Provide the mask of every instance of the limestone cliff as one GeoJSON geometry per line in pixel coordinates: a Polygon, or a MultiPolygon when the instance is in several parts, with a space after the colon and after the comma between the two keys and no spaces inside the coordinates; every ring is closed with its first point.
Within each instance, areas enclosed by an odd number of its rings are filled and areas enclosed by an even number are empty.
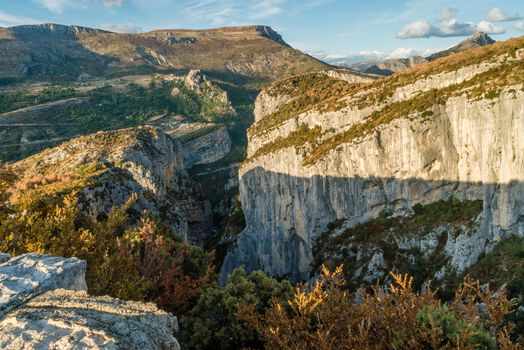
{"type": "Polygon", "coordinates": [[[56,193],[67,193],[73,191],[78,193],[83,211],[96,218],[107,216],[114,206],[121,207],[135,192],[138,196],[133,206],[137,214],[147,210],[157,215],[164,221],[172,226],[175,232],[193,243],[201,244],[211,232],[211,212],[209,202],[201,199],[201,193],[198,185],[190,180],[185,170],[182,146],[178,141],[165,134],[161,129],[150,127],[139,128],[102,132],[73,139],[61,145],[8,166],[21,177],[14,187],[11,200],[16,201],[19,195],[36,191],[56,193]]]}
{"type": "Polygon", "coordinates": [[[482,201],[480,214],[474,211],[454,224],[424,225],[406,233],[408,238],[396,237],[394,246],[380,246],[392,236],[372,239],[373,230],[362,236],[371,244],[364,273],[370,281],[377,277],[374,271],[394,267],[394,261],[385,266],[384,257],[394,249],[402,247],[406,250],[416,247],[429,258],[437,248],[443,256],[442,269],[434,277],[441,277],[443,273],[462,271],[497,242],[511,235],[524,236],[524,94],[521,77],[524,72],[524,37],[481,48],[474,49],[422,65],[391,77],[363,83],[350,83],[316,74],[286,80],[266,89],[257,100],[255,125],[249,130],[248,160],[240,168],[240,195],[247,226],[226,258],[221,273],[222,279],[237,266],[244,266],[249,270],[262,269],[276,276],[289,276],[294,280],[308,277],[313,259],[313,249],[321,236],[325,242],[347,232],[346,250],[338,249],[337,254],[363,254],[352,228],[379,217],[409,218],[418,212],[414,209],[442,201],[458,201],[458,209],[482,201]]]}
{"type": "Polygon", "coordinates": [[[189,168],[194,165],[199,164],[208,164],[219,160],[229,153],[231,149],[232,142],[228,132],[227,127],[223,126],[202,136],[183,144],[182,147],[182,151],[186,168],[189,168]]]}

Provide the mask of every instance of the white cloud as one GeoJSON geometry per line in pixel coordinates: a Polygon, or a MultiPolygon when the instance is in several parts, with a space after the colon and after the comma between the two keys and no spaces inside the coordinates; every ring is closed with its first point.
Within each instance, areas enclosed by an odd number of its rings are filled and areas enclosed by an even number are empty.
{"type": "Polygon", "coordinates": [[[513,21],[518,20],[522,18],[518,13],[512,13],[504,12],[502,9],[498,8],[494,8],[488,12],[486,19],[491,22],[513,21]]]}
{"type": "Polygon", "coordinates": [[[69,9],[89,9],[98,2],[102,5],[109,8],[114,8],[123,6],[125,0],[32,0],[36,3],[54,13],[60,14],[69,9]]]}
{"type": "Polygon", "coordinates": [[[435,34],[438,30],[438,29],[431,25],[426,21],[421,20],[406,25],[397,33],[397,37],[403,39],[412,38],[429,37],[435,34]]]}
{"type": "Polygon", "coordinates": [[[524,31],[524,22],[518,22],[520,23],[516,23],[514,26],[515,29],[522,31],[524,31]]]}
{"type": "Polygon", "coordinates": [[[420,20],[406,25],[397,33],[397,37],[401,39],[416,38],[443,37],[447,37],[466,36],[471,35],[478,31],[482,31],[488,34],[500,34],[505,33],[505,28],[488,21],[482,21],[476,24],[472,22],[461,22],[457,19],[452,17],[456,14],[456,9],[448,8],[443,11],[437,26],[431,24],[425,20],[420,20]]]}
{"type": "Polygon", "coordinates": [[[367,61],[381,60],[386,58],[387,54],[383,52],[379,51],[363,51],[345,54],[330,54],[323,51],[314,51],[312,52],[306,52],[309,54],[316,58],[317,58],[331,64],[340,64],[342,63],[346,64],[350,64],[358,62],[367,61]]]}
{"type": "Polygon", "coordinates": [[[279,6],[287,1],[285,0],[263,0],[253,7],[254,11],[250,18],[254,18],[252,19],[270,17],[278,14],[283,12],[283,8],[279,6]]]}
{"type": "Polygon", "coordinates": [[[477,24],[477,31],[481,31],[490,34],[502,34],[506,31],[504,27],[500,26],[488,21],[482,21],[477,24]]]}
{"type": "Polygon", "coordinates": [[[453,17],[458,11],[457,9],[452,7],[448,7],[443,10],[440,19],[442,20],[440,21],[444,21],[453,18],[453,17]]]}
{"type": "Polygon", "coordinates": [[[0,27],[8,27],[27,24],[36,24],[44,22],[39,20],[38,20],[28,17],[13,15],[0,10],[0,27]]]}
{"type": "Polygon", "coordinates": [[[104,24],[100,26],[100,28],[106,30],[118,33],[127,33],[134,34],[139,33],[144,31],[141,27],[129,22],[130,23],[118,24],[104,24]]]}
{"type": "Polygon", "coordinates": [[[380,51],[363,51],[345,54],[329,54],[323,51],[312,51],[306,52],[314,57],[333,65],[351,65],[357,63],[369,61],[379,61],[389,59],[395,59],[408,58],[418,56],[426,57],[436,52],[442,51],[444,48],[427,49],[405,48],[396,48],[392,53],[387,53],[380,51]]]}
{"type": "Polygon", "coordinates": [[[101,2],[104,6],[112,8],[115,7],[122,7],[124,3],[124,0],[101,0],[101,2]]]}
{"type": "MultiPolygon", "coordinates": [[[[178,3],[182,11],[182,15],[198,22],[214,25],[237,25],[258,22],[262,19],[269,18],[278,15],[294,16],[301,12],[334,0],[252,0],[248,1],[244,0],[179,0],[178,3]]],[[[142,2],[147,0],[134,0],[142,2]]]]}
{"type": "Polygon", "coordinates": [[[80,8],[84,9],[88,7],[90,0],[32,0],[42,6],[46,8],[50,11],[54,13],[60,14],[69,8],[80,8]]]}

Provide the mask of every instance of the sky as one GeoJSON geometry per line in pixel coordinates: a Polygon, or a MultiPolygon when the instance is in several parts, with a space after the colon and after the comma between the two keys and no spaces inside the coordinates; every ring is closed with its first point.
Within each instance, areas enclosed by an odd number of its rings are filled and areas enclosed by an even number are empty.
{"type": "Polygon", "coordinates": [[[299,0],[0,0],[0,27],[28,24],[45,23],[73,24],[122,32],[135,33],[157,29],[178,28],[196,29],[253,24],[269,25],[279,32],[290,45],[315,56],[332,62],[336,60],[356,61],[373,58],[398,58],[413,55],[427,55],[455,44],[477,31],[488,32],[496,41],[524,34],[524,0],[299,0]]]}

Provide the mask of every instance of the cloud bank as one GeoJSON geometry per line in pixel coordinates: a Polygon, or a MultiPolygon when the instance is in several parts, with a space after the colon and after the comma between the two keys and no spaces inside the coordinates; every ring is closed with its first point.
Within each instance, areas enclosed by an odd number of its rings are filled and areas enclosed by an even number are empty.
{"type": "Polygon", "coordinates": [[[314,57],[330,64],[339,65],[345,65],[349,66],[355,63],[370,61],[378,61],[390,59],[395,59],[408,58],[418,56],[426,57],[436,52],[444,50],[444,48],[426,49],[420,49],[399,47],[389,54],[381,51],[363,51],[346,54],[331,54],[321,51],[306,52],[314,57]]]}
{"type": "Polygon", "coordinates": [[[485,20],[477,23],[469,22],[462,22],[455,18],[456,9],[448,8],[443,11],[437,25],[433,25],[425,20],[421,20],[407,24],[401,30],[397,32],[397,37],[401,39],[440,37],[451,37],[468,36],[480,31],[485,32],[488,34],[502,34],[506,32],[505,28],[492,22],[493,21],[485,20]]]}
{"type": "Polygon", "coordinates": [[[486,19],[491,22],[496,22],[513,21],[522,19],[522,17],[518,14],[520,13],[508,13],[499,8],[494,8],[488,12],[486,19]]]}
{"type": "Polygon", "coordinates": [[[130,23],[118,24],[104,24],[99,27],[102,29],[107,30],[113,32],[120,33],[124,33],[135,34],[143,32],[143,28],[134,24],[135,23],[128,22],[130,23]]]}
{"type": "Polygon", "coordinates": [[[32,0],[36,3],[45,8],[51,12],[58,14],[62,13],[68,9],[88,9],[97,3],[98,3],[105,7],[110,8],[116,8],[120,7],[124,5],[124,0],[32,0]]]}

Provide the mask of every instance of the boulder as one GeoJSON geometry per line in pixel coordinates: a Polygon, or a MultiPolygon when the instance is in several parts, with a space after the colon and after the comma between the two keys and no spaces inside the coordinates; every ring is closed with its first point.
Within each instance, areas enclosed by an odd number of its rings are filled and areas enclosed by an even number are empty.
{"type": "MultiPolygon", "coordinates": [[[[75,258],[65,258],[34,254],[24,254],[0,264],[0,349],[77,349],[155,349],[181,349],[173,334],[178,330],[177,318],[157,308],[154,304],[137,302],[124,301],[106,296],[102,297],[88,295],[85,280],[86,261],[75,258]]],[[[8,254],[0,254],[1,258],[8,254]]]]}

